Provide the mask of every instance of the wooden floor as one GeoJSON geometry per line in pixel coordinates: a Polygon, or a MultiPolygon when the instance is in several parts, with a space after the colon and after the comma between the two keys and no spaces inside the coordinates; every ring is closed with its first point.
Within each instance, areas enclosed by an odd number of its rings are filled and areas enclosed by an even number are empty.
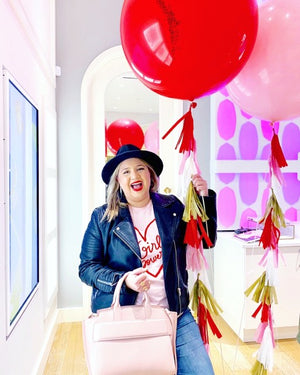
{"type": "MultiPolygon", "coordinates": [[[[221,339],[210,337],[210,355],[216,375],[242,375],[251,374],[251,369],[255,361],[255,354],[260,345],[253,343],[243,344],[221,318],[217,318],[216,322],[223,335],[221,339]]],[[[56,334],[44,373],[44,375],[88,375],[83,352],[81,323],[77,322],[75,323],[63,323],[58,325],[56,334]]],[[[276,348],[274,350],[274,366],[271,375],[300,375],[300,344],[294,339],[290,340],[278,340],[276,348]]]]}

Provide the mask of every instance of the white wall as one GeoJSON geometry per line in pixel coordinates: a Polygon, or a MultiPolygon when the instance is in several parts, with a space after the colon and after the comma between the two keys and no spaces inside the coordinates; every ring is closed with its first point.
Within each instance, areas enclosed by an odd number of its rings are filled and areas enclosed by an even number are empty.
{"type": "Polygon", "coordinates": [[[72,6],[66,0],[56,0],[57,37],[57,65],[61,67],[61,75],[57,80],[58,147],[59,193],[59,295],[58,303],[60,308],[66,308],[82,306],[82,287],[78,274],[79,256],[82,238],[81,207],[82,203],[81,180],[81,104],[80,100],[82,79],[86,70],[91,62],[103,51],[120,43],[119,25],[121,9],[123,4],[123,0],[106,1],[92,0],[87,1],[79,0],[72,0],[72,6]]]}
{"type": "Polygon", "coordinates": [[[57,279],[57,225],[56,194],[57,177],[56,156],[55,65],[55,0],[1,0],[0,5],[0,69],[4,68],[8,70],[21,87],[29,94],[39,111],[40,177],[40,263],[39,286],[36,294],[8,338],[6,327],[6,285],[7,281],[5,277],[6,251],[5,207],[6,199],[4,188],[7,177],[4,172],[5,155],[4,150],[4,126],[3,81],[2,76],[0,82],[0,182],[0,327],[0,374],[12,375],[37,374],[43,352],[46,347],[56,315],[57,279]]]}

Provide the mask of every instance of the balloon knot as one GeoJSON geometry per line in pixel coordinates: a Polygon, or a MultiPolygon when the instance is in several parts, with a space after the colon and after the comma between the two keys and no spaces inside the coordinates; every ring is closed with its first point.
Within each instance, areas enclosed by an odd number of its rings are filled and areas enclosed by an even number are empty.
{"type": "Polygon", "coordinates": [[[190,106],[192,108],[196,108],[197,107],[197,103],[196,102],[192,102],[190,106]]]}

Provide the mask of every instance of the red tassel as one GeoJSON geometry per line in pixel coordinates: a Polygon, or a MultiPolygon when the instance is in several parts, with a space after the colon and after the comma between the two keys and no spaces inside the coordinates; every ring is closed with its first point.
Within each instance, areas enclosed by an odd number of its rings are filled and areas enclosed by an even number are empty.
{"type": "Polygon", "coordinates": [[[204,228],[202,221],[200,217],[198,217],[198,222],[201,234],[201,240],[203,237],[206,243],[208,248],[213,247],[213,245],[207,233],[204,228]]]}
{"type": "Polygon", "coordinates": [[[189,244],[191,246],[195,248],[199,248],[201,241],[202,237],[201,239],[197,226],[197,220],[192,217],[191,218],[187,224],[185,233],[184,242],[185,244],[189,244]]]}
{"type": "Polygon", "coordinates": [[[261,318],[261,322],[267,322],[269,321],[270,311],[270,305],[269,305],[265,303],[260,303],[260,304],[257,309],[256,309],[252,315],[253,318],[257,318],[256,317],[261,309],[262,311],[261,318]]]}
{"type": "Polygon", "coordinates": [[[261,318],[261,322],[268,322],[269,320],[269,312],[270,306],[264,303],[263,302],[262,313],[261,318]]]}
{"type": "Polygon", "coordinates": [[[204,345],[208,345],[209,343],[208,331],[207,322],[207,315],[208,311],[204,305],[200,302],[200,298],[199,297],[198,310],[198,324],[200,332],[204,345]]]}
{"type": "Polygon", "coordinates": [[[199,297],[198,316],[198,324],[200,332],[204,345],[208,345],[209,344],[208,325],[209,323],[209,326],[212,332],[216,337],[221,339],[222,335],[214,321],[209,311],[205,306],[205,305],[200,302],[200,298],[199,297]]]}
{"type": "Polygon", "coordinates": [[[276,159],[277,163],[280,168],[284,167],[288,165],[282,150],[279,140],[278,135],[274,132],[273,131],[273,136],[271,142],[271,151],[272,157],[276,159]]]}
{"type": "Polygon", "coordinates": [[[271,247],[272,249],[276,249],[279,241],[280,235],[280,231],[274,224],[272,220],[272,213],[273,209],[271,209],[264,223],[264,227],[259,241],[259,245],[262,243],[264,249],[271,247]]]}
{"type": "Polygon", "coordinates": [[[252,315],[253,318],[256,318],[257,315],[262,308],[262,302],[254,312],[252,315]]]}
{"type": "Polygon", "coordinates": [[[183,122],[183,127],[180,136],[176,145],[175,150],[180,145],[179,151],[180,153],[189,152],[193,151],[194,153],[196,150],[196,142],[194,136],[194,124],[191,110],[197,106],[197,103],[193,102],[192,102],[188,111],[163,135],[162,139],[165,139],[175,128],[182,120],[183,122]]]}
{"type": "Polygon", "coordinates": [[[208,313],[208,322],[212,332],[216,337],[217,335],[217,338],[221,338],[222,336],[222,335],[218,328],[213,320],[209,311],[207,311],[208,313]]]}

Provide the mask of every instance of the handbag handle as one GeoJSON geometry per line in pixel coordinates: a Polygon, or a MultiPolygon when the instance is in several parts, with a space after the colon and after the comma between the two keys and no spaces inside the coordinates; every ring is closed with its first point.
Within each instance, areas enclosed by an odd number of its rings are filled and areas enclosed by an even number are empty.
{"type": "MultiPolygon", "coordinates": [[[[120,294],[121,288],[123,284],[130,272],[130,271],[126,273],[119,279],[114,292],[113,299],[111,306],[112,307],[113,307],[115,312],[121,308],[119,298],[120,300],[120,294]]],[[[146,317],[150,317],[151,313],[151,307],[149,297],[146,291],[144,293],[144,298],[142,306],[144,306],[146,314],[145,312],[145,315],[146,317]]]]}

